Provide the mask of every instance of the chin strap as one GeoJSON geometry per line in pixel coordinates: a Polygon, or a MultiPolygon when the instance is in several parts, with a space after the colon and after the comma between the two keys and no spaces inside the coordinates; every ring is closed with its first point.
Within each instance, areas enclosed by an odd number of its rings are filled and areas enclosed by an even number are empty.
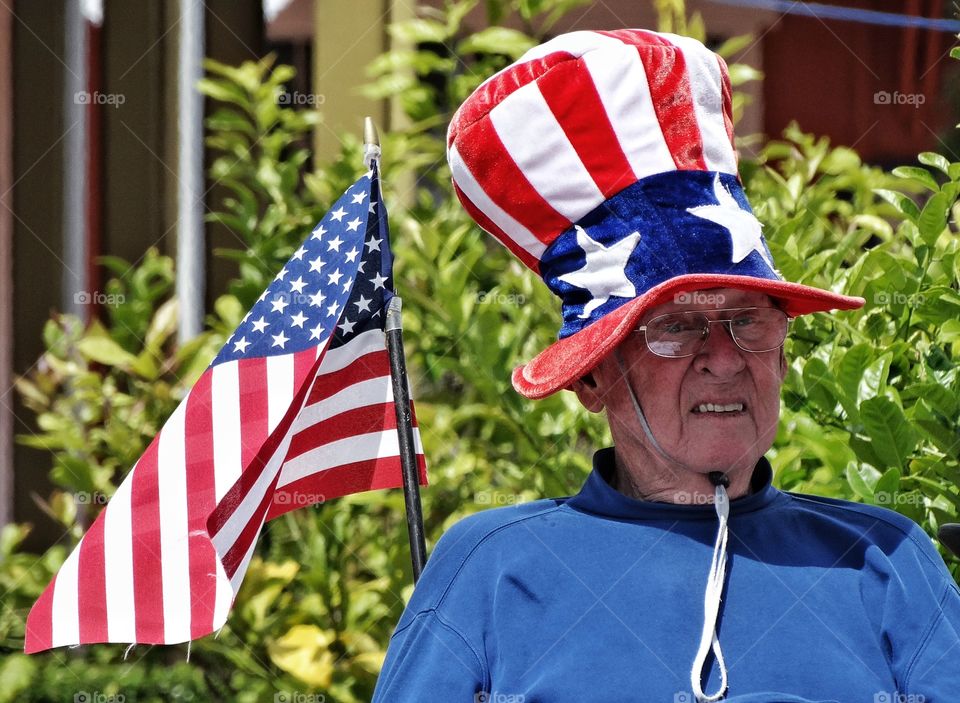
{"type": "MultiPolygon", "coordinates": [[[[723,471],[709,472],[708,477],[715,487],[714,505],[719,522],[704,598],[704,617],[700,643],[691,670],[691,686],[698,703],[712,703],[721,699],[727,690],[727,672],[716,630],[716,624],[725,584],[725,573],[727,558],[729,499],[726,489],[729,485],[729,479],[723,471]],[[711,649],[716,657],[720,674],[720,685],[716,693],[710,694],[703,692],[701,678],[707,655],[711,649]]],[[[627,371],[619,349],[615,349],[614,353],[638,420],[652,447],[667,461],[683,467],[683,463],[670,456],[655,439],[627,376],[627,371]]]]}

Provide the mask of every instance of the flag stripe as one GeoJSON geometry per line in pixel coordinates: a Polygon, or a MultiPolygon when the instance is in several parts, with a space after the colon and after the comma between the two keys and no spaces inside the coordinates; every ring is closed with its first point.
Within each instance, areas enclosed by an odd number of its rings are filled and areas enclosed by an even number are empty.
{"type": "MultiPolygon", "coordinates": [[[[288,490],[291,494],[308,495],[322,495],[326,501],[357,492],[396,487],[397,476],[402,472],[399,456],[383,456],[339,465],[318,473],[308,475],[279,490],[288,490]]],[[[280,503],[274,502],[266,516],[269,521],[301,506],[290,503],[280,503]]],[[[420,482],[427,484],[425,460],[422,452],[416,455],[420,482]]],[[[415,430],[415,446],[420,447],[419,433],[415,430]]]]}
{"type": "Polygon", "coordinates": [[[268,437],[268,412],[267,361],[262,356],[238,360],[240,414],[243,419],[242,431],[234,440],[241,444],[241,467],[250,467],[260,449],[258,438],[268,437]]]}
{"type": "Polygon", "coordinates": [[[103,559],[104,537],[104,517],[102,513],[94,521],[77,550],[79,554],[78,577],[78,603],[82,603],[85,611],[92,611],[101,614],[99,618],[79,617],[79,637],[81,641],[102,641],[108,638],[106,591],[106,578],[103,559]]]}
{"type": "MultiPolygon", "coordinates": [[[[57,575],[57,582],[58,588],[54,590],[52,602],[52,642],[54,647],[79,641],[78,577],[79,550],[75,550],[69,556],[61,567],[57,575]]],[[[79,546],[82,548],[82,540],[79,546]]]]}
{"type": "Polygon", "coordinates": [[[135,535],[133,541],[133,577],[135,602],[136,642],[153,643],[162,642],[164,633],[162,568],[157,568],[162,562],[159,485],[157,477],[158,469],[158,450],[162,432],[151,442],[132,472],[131,515],[136,515],[135,535]]]}
{"type": "MultiPolygon", "coordinates": [[[[287,461],[284,466],[283,480],[286,485],[311,473],[320,472],[341,464],[370,459],[400,453],[396,431],[376,431],[371,433],[356,434],[340,440],[323,444],[322,447],[304,453],[287,461]]],[[[422,449],[417,446],[417,451],[422,453],[422,449]]]]}
{"type": "Polygon", "coordinates": [[[132,541],[133,532],[131,508],[132,504],[133,472],[124,479],[102,514],[104,525],[104,548],[103,559],[105,573],[109,575],[106,581],[106,591],[108,642],[136,642],[136,602],[134,578],[134,555],[132,541]]]}
{"type": "MultiPolygon", "coordinates": [[[[389,356],[386,350],[378,350],[357,357],[349,366],[335,372],[326,372],[322,365],[313,387],[310,392],[305,409],[309,410],[312,405],[318,404],[339,394],[354,384],[389,375],[390,371],[389,356]]],[[[299,430],[306,426],[310,421],[301,415],[294,424],[294,429],[299,430]]]]}
{"type": "Polygon", "coordinates": [[[189,605],[190,587],[190,569],[188,549],[188,519],[185,438],[187,406],[192,402],[192,391],[171,415],[159,436],[157,482],[160,519],[161,566],[162,570],[164,642],[181,642],[190,639],[190,607],[184,607],[184,599],[189,605]]]}
{"type": "Polygon", "coordinates": [[[57,584],[57,578],[55,575],[51,582],[31,609],[25,627],[25,653],[30,654],[50,648],[54,646],[52,642],[52,613],[53,597],[57,584]]]}
{"type": "MultiPolygon", "coordinates": [[[[379,430],[396,430],[396,415],[393,398],[386,401],[378,404],[368,404],[357,401],[358,407],[342,407],[329,417],[316,420],[318,430],[295,435],[291,444],[286,458],[287,463],[307,452],[358,433],[367,433],[379,430]]],[[[371,392],[366,388],[356,388],[357,395],[371,392]]],[[[350,398],[342,398],[337,400],[344,404],[353,404],[350,398]]],[[[373,379],[382,387],[384,379],[373,379]]],[[[382,395],[382,388],[373,392],[382,395]]]]}
{"type": "Polygon", "coordinates": [[[268,433],[272,433],[278,426],[286,413],[290,408],[294,392],[294,362],[291,354],[267,357],[268,415],[268,433]]]}
{"type": "Polygon", "coordinates": [[[217,419],[218,431],[212,434],[214,457],[215,501],[218,503],[240,476],[243,467],[241,451],[242,424],[241,419],[239,376],[239,361],[230,361],[214,366],[211,370],[211,416],[217,419]]]}
{"type": "MultiPolygon", "coordinates": [[[[546,247],[528,231],[520,236],[529,237],[530,241],[525,241],[524,246],[531,245],[533,249],[527,250],[490,219],[485,212],[476,206],[461,189],[456,182],[453,182],[454,190],[462,205],[481,228],[495,237],[499,242],[505,246],[527,266],[539,274],[539,257],[546,247]],[[535,245],[530,243],[535,241],[535,245]]],[[[488,200],[489,207],[499,209],[495,204],[488,200]]],[[[521,227],[518,222],[517,227],[521,227]]]]}
{"type": "Polygon", "coordinates": [[[217,556],[206,532],[206,519],[216,506],[216,478],[214,468],[214,442],[212,385],[213,371],[207,369],[194,386],[187,400],[185,439],[186,495],[188,514],[188,545],[190,594],[190,638],[200,637],[213,629],[213,605],[216,601],[217,583],[217,556]]]}

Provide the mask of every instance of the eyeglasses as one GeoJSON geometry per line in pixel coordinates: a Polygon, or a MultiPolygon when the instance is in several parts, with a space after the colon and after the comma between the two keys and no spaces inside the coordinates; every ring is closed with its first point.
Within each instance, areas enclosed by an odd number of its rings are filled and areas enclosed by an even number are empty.
{"type": "Polygon", "coordinates": [[[649,320],[646,325],[640,326],[635,331],[643,332],[646,343],[651,352],[661,357],[676,358],[696,355],[705,345],[710,333],[710,325],[714,323],[724,323],[734,342],[741,350],[757,353],[776,349],[784,343],[790,319],[782,310],[770,307],[750,307],[701,311],[687,311],[664,314],[649,320]],[[725,312],[734,313],[727,318],[710,319],[705,312],[725,312]]]}

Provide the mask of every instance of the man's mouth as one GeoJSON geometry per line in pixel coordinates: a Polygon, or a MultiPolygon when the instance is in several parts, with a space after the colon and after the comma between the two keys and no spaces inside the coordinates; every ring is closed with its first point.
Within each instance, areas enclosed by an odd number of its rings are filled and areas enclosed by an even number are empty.
{"type": "Polygon", "coordinates": [[[725,415],[730,415],[740,413],[744,411],[746,407],[745,403],[736,402],[727,404],[713,403],[702,403],[693,407],[692,412],[696,414],[725,415]]]}

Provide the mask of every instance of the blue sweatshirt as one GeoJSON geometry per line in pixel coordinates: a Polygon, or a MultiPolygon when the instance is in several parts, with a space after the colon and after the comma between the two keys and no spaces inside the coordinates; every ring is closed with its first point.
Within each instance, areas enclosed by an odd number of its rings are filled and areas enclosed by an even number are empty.
{"type": "MultiPolygon", "coordinates": [[[[704,592],[718,522],[712,505],[683,505],[638,501],[620,494],[607,483],[614,468],[612,448],[596,453],[593,470],[578,495],[480,512],[456,523],[441,537],[394,632],[374,697],[374,702],[503,703],[591,702],[694,703],[689,675],[703,624],[704,592]]],[[[727,578],[717,631],[728,672],[730,703],[797,703],[805,701],[848,703],[957,703],[960,699],[960,592],[927,535],[912,520],[886,509],[820,497],[781,492],[772,486],[770,464],[762,458],[753,475],[752,494],[731,502],[727,578]]],[[[711,655],[704,691],[718,689],[718,668],[711,655]]]]}

